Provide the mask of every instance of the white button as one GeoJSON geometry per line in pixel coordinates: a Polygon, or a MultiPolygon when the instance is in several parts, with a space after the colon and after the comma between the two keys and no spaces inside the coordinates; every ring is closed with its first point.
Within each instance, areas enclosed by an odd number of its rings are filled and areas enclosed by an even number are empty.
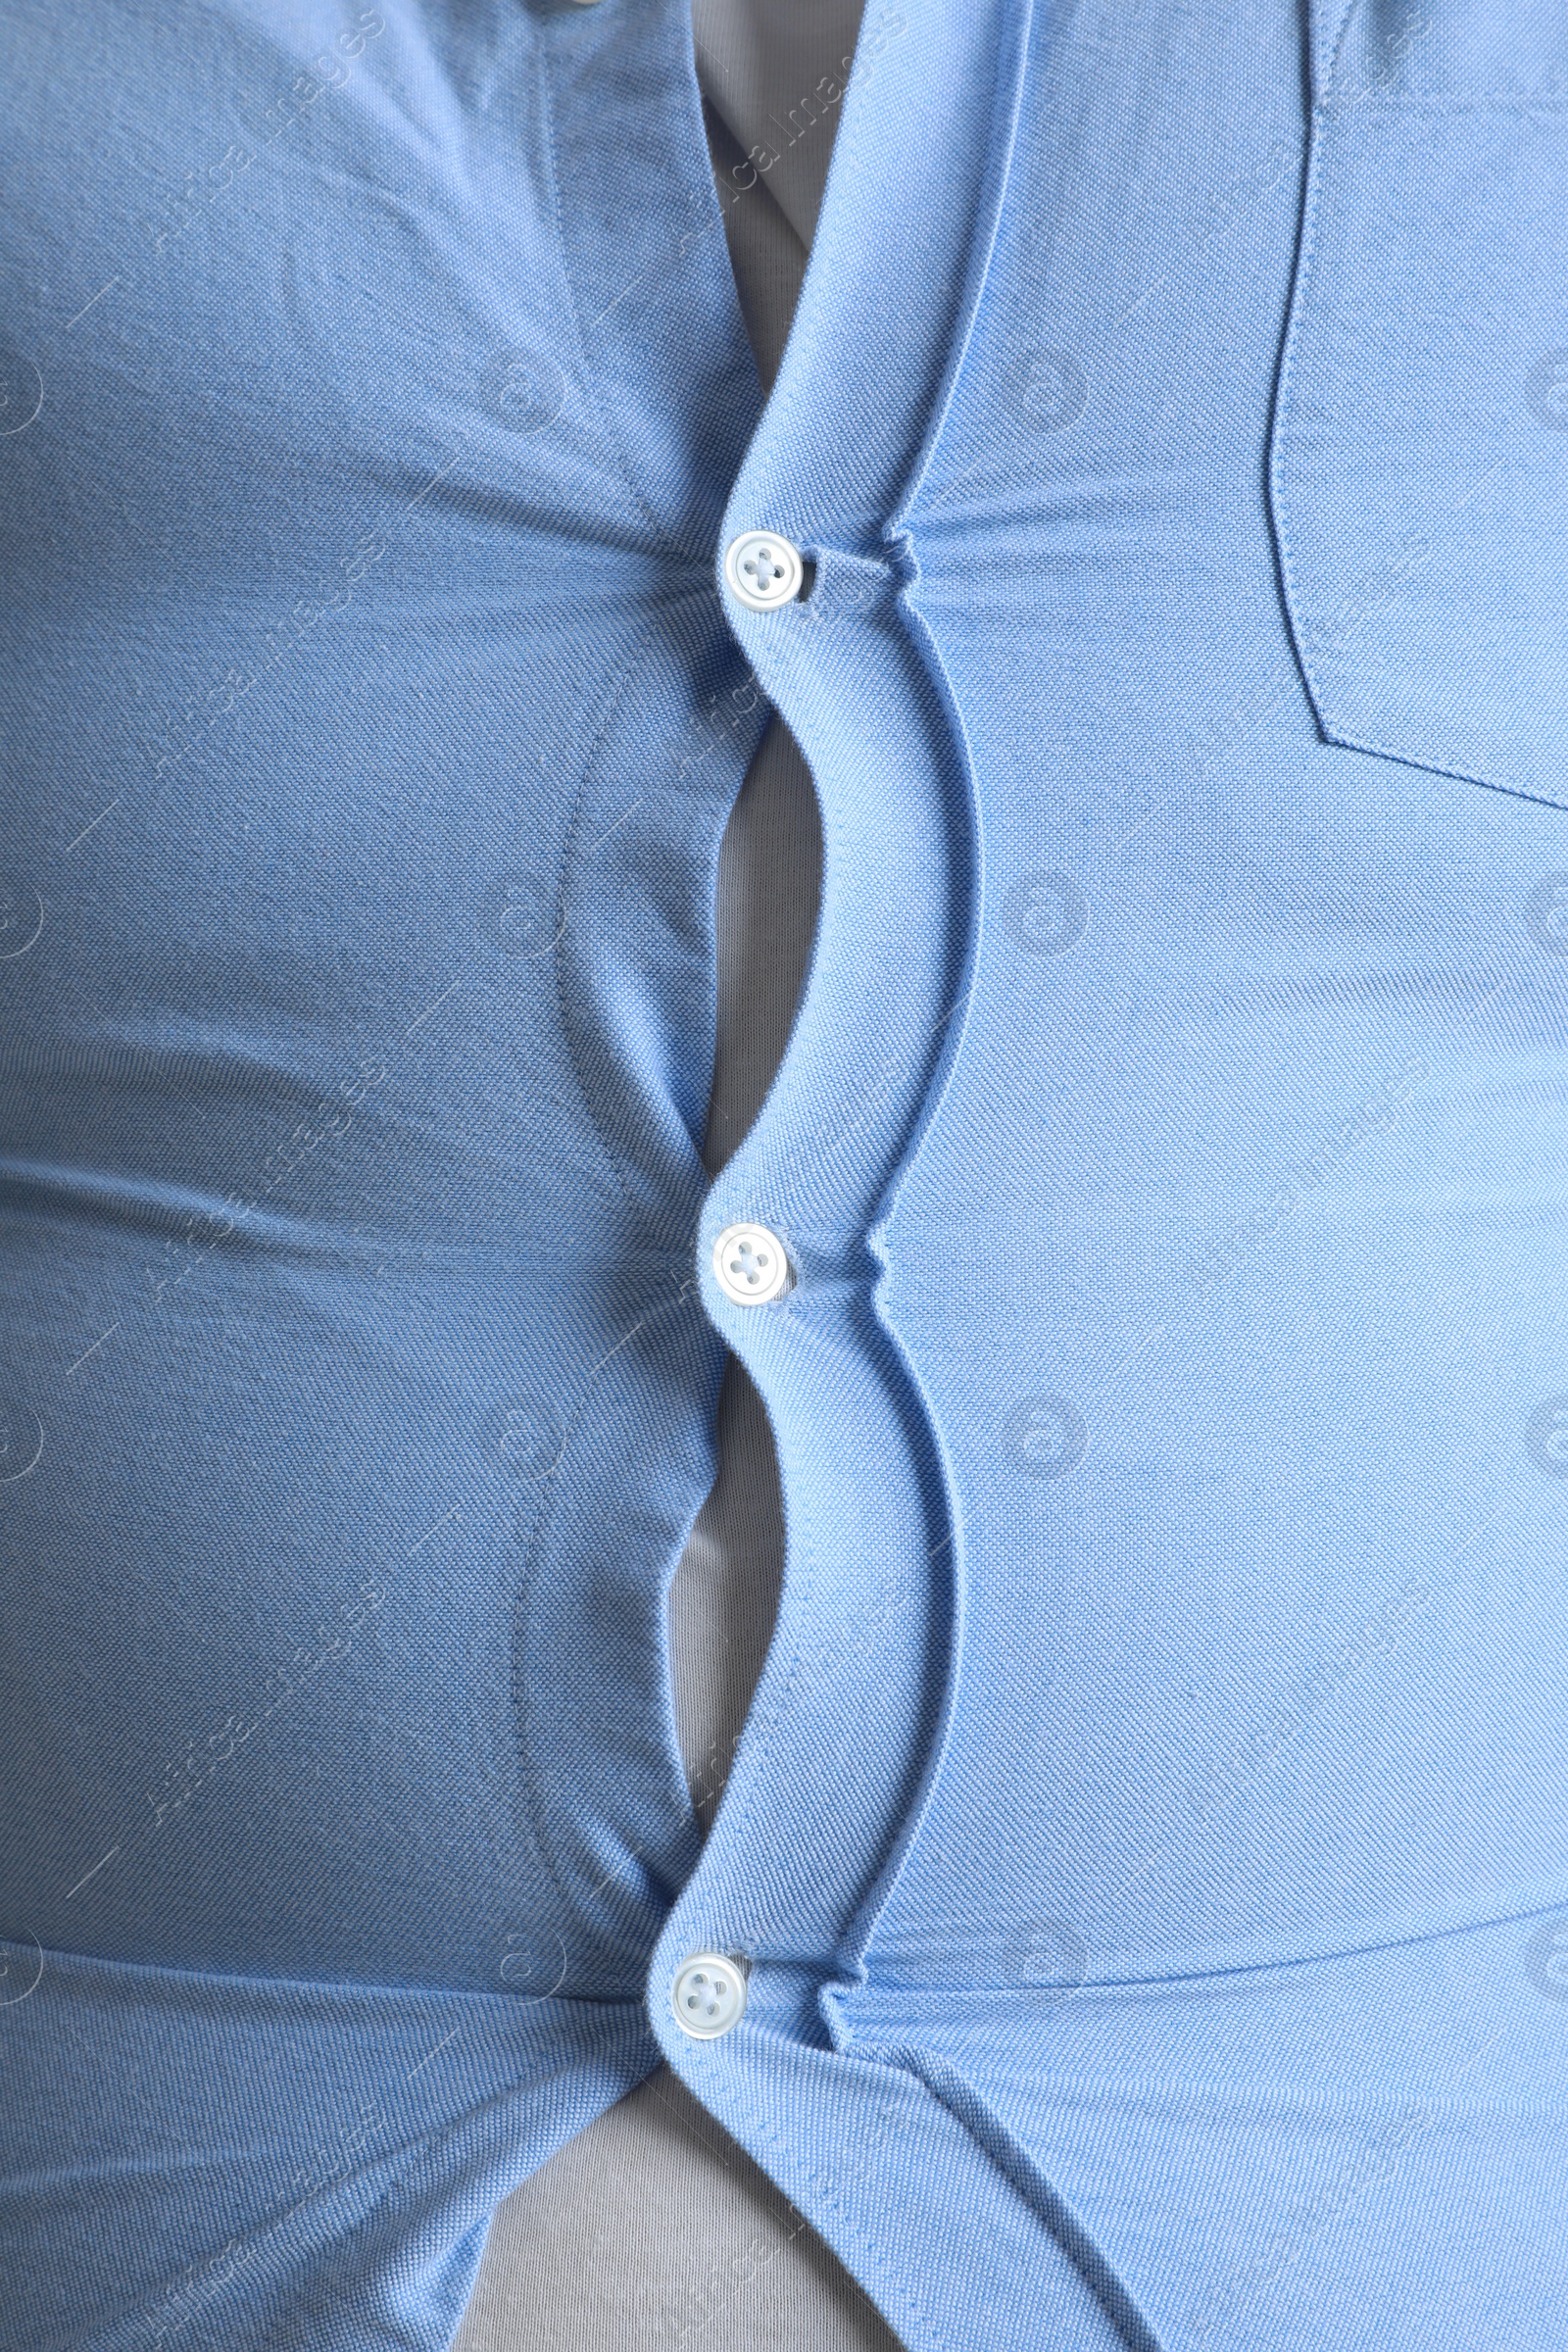
{"type": "Polygon", "coordinates": [[[704,1952],[686,1960],[676,1974],[671,1988],[672,2009],[680,2025],[694,2038],[713,2038],[728,2033],[739,2020],[746,2004],[746,1984],[743,1972],[726,1956],[704,1952]]]}
{"type": "Polygon", "coordinates": [[[750,532],[735,539],[725,552],[724,570],[727,582],[740,601],[754,610],[771,610],[797,598],[804,578],[804,564],[799,550],[787,539],[775,533],[750,532]]]}
{"type": "Polygon", "coordinates": [[[713,1271],[721,1288],[731,1300],[742,1305],[757,1305],[772,1300],[791,1285],[789,1259],[777,1237],[761,1224],[743,1222],[724,1228],[715,1242],[712,1254],[713,1271]]]}

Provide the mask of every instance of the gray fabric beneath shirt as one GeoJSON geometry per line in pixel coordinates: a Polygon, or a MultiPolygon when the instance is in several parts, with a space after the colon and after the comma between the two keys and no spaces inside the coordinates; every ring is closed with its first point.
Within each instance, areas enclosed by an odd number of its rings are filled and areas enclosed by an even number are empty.
{"type": "MultiPolygon", "coordinates": [[[[633,2344],[706,2340],[741,2352],[895,2352],[898,2340],[833,2255],[761,2172],[664,2068],[544,2165],[498,2212],[455,2352],[618,2352],[633,2344]]],[[[837,110],[811,97],[824,74],[842,78],[857,33],[861,0],[693,0],[694,48],[709,140],[741,304],[763,388],[771,390],[799,292],[826,178],[837,110]]],[[[815,795],[798,746],[775,714],[740,793],[721,847],[718,901],[718,1037],[704,1157],[714,1174],[743,1138],[760,1106],[784,1049],[814,931],[821,853],[815,795]]],[[[670,1649],[678,1737],[699,1818],[710,1827],[771,1630],[783,1561],[783,1524],[775,1454],[760,1397],[732,1356],[720,1394],[718,1478],[695,1524],[670,1591],[670,1649]]]]}

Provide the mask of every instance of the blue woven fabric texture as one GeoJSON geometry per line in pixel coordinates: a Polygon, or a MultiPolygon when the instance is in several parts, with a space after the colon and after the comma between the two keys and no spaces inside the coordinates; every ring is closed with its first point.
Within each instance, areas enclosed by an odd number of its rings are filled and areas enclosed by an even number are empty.
{"type": "Polygon", "coordinates": [[[4,996],[0,2340],[6,2352],[444,2352],[501,2200],[663,2060],[829,2244],[910,2352],[1267,2346],[1270,2352],[1555,2352],[1568,2294],[1568,1876],[1564,1828],[1568,897],[1568,24],[1546,0],[1249,0],[1233,7],[869,0],[790,341],[764,400],[724,246],[684,4],[518,0],[350,7],[6,0],[3,109],[4,996]],[[710,1181],[718,844],[771,706],[802,747],[821,801],[822,904],[805,998],[762,1115],[710,1181]],[[667,1589],[707,1491],[725,1348],[742,1359],[773,1425],[788,1543],[776,1628],[707,1838],[682,1769],[669,1678],[667,1589]],[[710,1270],[717,1231],[752,1216],[785,1238],[799,1281],[769,1308],[733,1306],[710,1270]],[[745,2019],[711,2043],[681,2033],[668,1988],[696,1948],[747,1955],[745,2019]],[[753,612],[722,585],[722,548],[762,525],[804,550],[809,595],[753,612]]]}

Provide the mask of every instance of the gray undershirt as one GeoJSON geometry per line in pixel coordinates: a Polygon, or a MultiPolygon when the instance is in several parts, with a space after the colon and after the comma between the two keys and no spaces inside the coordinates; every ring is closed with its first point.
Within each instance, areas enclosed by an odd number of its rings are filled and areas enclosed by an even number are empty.
{"type": "MultiPolygon", "coordinates": [[[[605,2352],[688,2341],[730,2352],[898,2352],[897,2340],[827,2246],[665,2067],[546,2162],[499,2210],[454,2352],[605,2352]]],[[[772,389],[824,190],[838,110],[813,96],[825,74],[842,84],[858,26],[861,0],[693,0],[694,46],[705,122],[741,306],[764,392],[772,389]]],[[[784,1050],[813,938],[822,855],[815,794],[798,746],[775,713],[743,784],[721,844],[717,912],[717,1042],[703,1158],[715,1174],[755,1121],[784,1050]]],[[[734,1357],[728,1359],[718,1404],[718,1473],[679,1562],[669,1596],[671,1667],[679,1741],[698,1816],[710,1828],[770,1637],[783,1566],[783,1525],[775,1452],[761,1399],[734,1357]]]]}

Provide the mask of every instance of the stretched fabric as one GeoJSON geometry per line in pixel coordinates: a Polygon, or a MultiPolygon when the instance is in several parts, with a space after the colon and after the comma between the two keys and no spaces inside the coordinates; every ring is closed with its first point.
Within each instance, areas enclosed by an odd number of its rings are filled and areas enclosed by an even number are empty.
{"type": "Polygon", "coordinates": [[[1568,213],[1568,28],[1544,0],[1186,9],[918,0],[866,13],[792,336],[764,404],[724,252],[684,7],[10,5],[4,24],[5,1004],[3,1597],[1,2346],[434,2352],[452,2339],[496,2204],[663,2058],[823,2235],[910,2350],[1264,2344],[1273,2352],[1554,2346],[1568,2290],[1564,1539],[1565,459],[1559,224],[1568,213]],[[711,1183],[698,1148],[712,1071],[716,849],[771,705],[802,747],[822,802],[822,907],[804,1003],[762,1115],[711,1183]],[[701,1838],[672,1718],[665,1593],[705,1493],[726,1346],[770,1414],[788,1537],[776,1628],[711,1832],[701,1838]],[[797,1286],[769,1308],[732,1305],[710,1269],[714,1236],[750,1216],[783,1238],[797,1286]],[[788,535],[812,568],[803,600],[753,612],[722,585],[721,551],[748,528],[788,535]],[[745,1956],[746,2016],[708,2043],[679,2030],[669,1985],[693,1949],[745,1956]]]}

